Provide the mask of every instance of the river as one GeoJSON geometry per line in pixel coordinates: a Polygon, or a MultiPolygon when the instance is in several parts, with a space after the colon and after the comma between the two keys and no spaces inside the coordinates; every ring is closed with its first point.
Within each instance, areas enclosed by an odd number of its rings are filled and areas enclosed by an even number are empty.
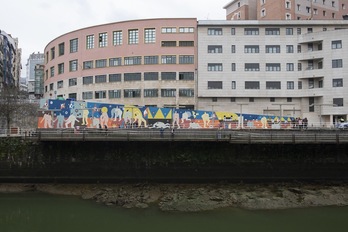
{"type": "Polygon", "coordinates": [[[0,194],[0,232],[7,232],[110,232],[134,232],[138,231],[145,232],[222,232],[248,232],[252,231],[263,232],[279,231],[286,232],[308,232],[312,231],[319,232],[334,232],[345,231],[348,227],[348,207],[321,207],[301,209],[279,210],[258,210],[226,209],[196,213],[162,212],[156,208],[140,209],[125,209],[117,207],[108,207],[90,200],[85,200],[72,196],[63,196],[32,192],[20,193],[0,194]]]}

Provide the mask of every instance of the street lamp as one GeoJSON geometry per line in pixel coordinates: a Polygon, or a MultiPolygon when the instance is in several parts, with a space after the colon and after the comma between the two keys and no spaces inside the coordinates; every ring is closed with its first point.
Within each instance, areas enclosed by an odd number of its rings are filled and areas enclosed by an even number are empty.
{"type": "Polygon", "coordinates": [[[240,117],[239,122],[240,125],[239,126],[243,129],[244,128],[243,117],[243,110],[242,112],[243,105],[248,105],[248,103],[238,103],[236,104],[240,106],[240,115],[239,119],[240,117]]]}

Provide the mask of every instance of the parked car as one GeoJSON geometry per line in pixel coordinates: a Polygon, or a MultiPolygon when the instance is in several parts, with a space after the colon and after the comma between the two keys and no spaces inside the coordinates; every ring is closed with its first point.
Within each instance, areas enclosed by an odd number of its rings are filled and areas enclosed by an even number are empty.
{"type": "Polygon", "coordinates": [[[348,129],[348,122],[345,122],[338,124],[337,128],[340,129],[348,129]]]}

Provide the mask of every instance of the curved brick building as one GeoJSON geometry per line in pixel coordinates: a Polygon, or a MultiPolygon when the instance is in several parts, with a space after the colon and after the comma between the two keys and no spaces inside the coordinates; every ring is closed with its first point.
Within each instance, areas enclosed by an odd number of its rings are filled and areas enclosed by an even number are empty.
{"type": "Polygon", "coordinates": [[[45,48],[45,63],[44,98],[72,98],[78,100],[83,100],[149,106],[185,108],[194,108],[195,102],[196,58],[196,34],[197,20],[193,18],[182,18],[178,19],[150,19],[119,22],[89,27],[67,33],[51,41],[45,48]]]}

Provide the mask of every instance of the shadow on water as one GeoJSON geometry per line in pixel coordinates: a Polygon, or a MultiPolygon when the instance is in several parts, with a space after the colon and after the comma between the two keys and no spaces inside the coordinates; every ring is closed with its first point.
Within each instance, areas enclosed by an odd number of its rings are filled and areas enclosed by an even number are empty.
{"type": "Polygon", "coordinates": [[[23,232],[27,231],[40,232],[74,232],[78,231],[89,232],[105,232],[112,231],[133,232],[137,231],[166,232],[186,232],[236,231],[240,232],[259,231],[305,232],[314,231],[318,232],[335,231],[344,231],[348,226],[346,218],[348,207],[328,207],[282,210],[260,210],[254,211],[238,209],[223,209],[212,211],[196,213],[163,212],[156,208],[142,209],[126,209],[114,207],[107,207],[101,204],[71,196],[60,196],[37,193],[17,193],[15,194],[0,194],[0,224],[1,232],[23,232]]]}

